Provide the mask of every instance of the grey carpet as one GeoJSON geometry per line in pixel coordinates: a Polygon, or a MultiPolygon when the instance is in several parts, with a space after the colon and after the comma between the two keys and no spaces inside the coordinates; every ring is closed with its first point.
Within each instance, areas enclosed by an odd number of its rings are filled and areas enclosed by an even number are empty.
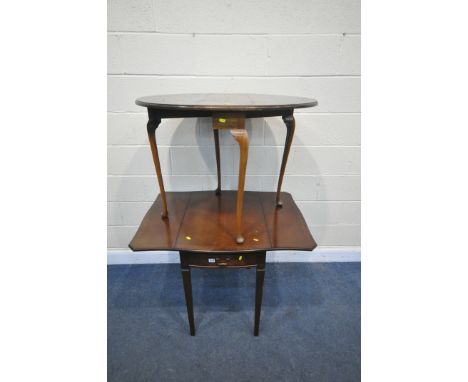
{"type": "Polygon", "coordinates": [[[152,265],[108,265],[108,381],[124,381],[306,381],[343,382],[360,380],[360,263],[267,263],[259,338],[253,336],[255,269],[192,270],[196,336],[190,337],[179,264],[152,265]]]}

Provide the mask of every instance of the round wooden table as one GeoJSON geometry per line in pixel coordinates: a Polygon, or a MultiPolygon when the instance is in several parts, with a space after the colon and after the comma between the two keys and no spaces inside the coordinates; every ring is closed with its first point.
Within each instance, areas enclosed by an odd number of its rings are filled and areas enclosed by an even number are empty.
{"type": "Polygon", "coordinates": [[[163,118],[206,117],[212,117],[216,156],[218,185],[216,191],[217,196],[221,194],[221,180],[219,134],[219,129],[229,129],[232,135],[239,145],[240,153],[239,174],[236,209],[237,230],[236,241],[239,245],[245,241],[242,232],[242,220],[244,193],[244,188],[249,145],[247,131],[245,127],[245,119],[262,117],[281,116],[286,126],[287,131],[283,156],[280,171],[275,202],[277,207],[281,207],[280,193],[287,161],[295,128],[294,109],[312,107],[318,104],[315,99],[277,95],[249,94],[173,94],[171,95],[156,95],[137,98],[136,104],[147,108],[149,117],[147,129],[162,200],[162,219],[168,219],[168,213],[166,197],[158,153],[155,131],[163,118]]]}
{"type": "Polygon", "coordinates": [[[195,335],[195,329],[190,268],[256,268],[256,281],[254,335],[258,337],[265,269],[265,252],[275,250],[298,250],[311,251],[317,246],[304,219],[289,193],[280,193],[282,182],[295,128],[294,109],[316,106],[318,101],[306,98],[253,94],[179,94],[142,97],[136,100],[136,104],[147,108],[149,117],[147,129],[160,189],[160,194],[145,216],[129,246],[133,251],[147,251],[162,250],[179,251],[186,304],[191,336],[195,335]],[[158,153],[155,132],[163,118],[180,118],[185,117],[212,117],[216,156],[218,185],[215,194],[210,191],[176,192],[165,192],[158,153]],[[245,126],[245,118],[281,116],[287,128],[285,145],[277,188],[277,192],[245,192],[245,231],[242,226],[245,175],[248,156],[248,136],[245,126]],[[240,148],[239,181],[237,191],[221,191],[221,182],[219,136],[219,129],[229,129],[240,148]],[[167,200],[171,209],[169,214],[167,200]],[[163,219],[158,215],[161,210],[163,219]]]}

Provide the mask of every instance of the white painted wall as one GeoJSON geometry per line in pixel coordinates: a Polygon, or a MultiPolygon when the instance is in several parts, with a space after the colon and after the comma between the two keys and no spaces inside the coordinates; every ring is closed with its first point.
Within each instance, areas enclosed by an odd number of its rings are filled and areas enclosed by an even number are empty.
{"type": "MultiPolygon", "coordinates": [[[[296,134],[288,163],[283,189],[292,193],[320,246],[360,246],[360,2],[356,0],[165,0],[108,0],[108,248],[113,249],[126,248],[145,212],[158,193],[158,189],[146,135],[146,110],[134,104],[134,100],[140,96],[153,94],[195,92],[248,92],[304,96],[317,99],[320,106],[296,112],[296,134]]],[[[216,184],[213,139],[209,119],[164,120],[157,133],[162,169],[167,190],[199,190],[214,189],[216,184]]],[[[285,137],[285,128],[280,118],[253,119],[249,123],[250,147],[246,186],[248,190],[263,190],[274,191],[285,137]]],[[[237,148],[229,135],[221,130],[223,188],[236,189],[237,148]]]]}

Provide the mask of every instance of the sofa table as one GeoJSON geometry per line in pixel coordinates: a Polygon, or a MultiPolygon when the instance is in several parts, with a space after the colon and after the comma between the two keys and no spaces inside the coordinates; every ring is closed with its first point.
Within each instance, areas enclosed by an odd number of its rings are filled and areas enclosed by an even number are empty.
{"type": "Polygon", "coordinates": [[[195,335],[190,269],[195,267],[208,268],[256,268],[256,288],[254,334],[258,336],[266,251],[281,250],[296,250],[311,251],[317,246],[302,215],[290,194],[281,191],[282,182],[295,128],[294,109],[316,106],[318,101],[296,97],[250,94],[181,94],[142,97],[136,100],[137,105],[147,107],[149,119],[147,130],[160,191],[159,195],[145,216],[129,246],[134,251],[155,251],[160,250],[179,251],[184,288],[191,335],[195,335]],[[216,191],[165,192],[156,142],[156,130],[163,118],[181,118],[186,117],[212,117],[218,185],[216,191]],[[245,176],[248,157],[248,136],[245,126],[245,118],[281,116],[287,129],[285,145],[276,192],[260,192],[244,191],[245,176]],[[239,145],[240,155],[238,187],[236,191],[222,191],[221,183],[219,129],[228,129],[239,145]]]}

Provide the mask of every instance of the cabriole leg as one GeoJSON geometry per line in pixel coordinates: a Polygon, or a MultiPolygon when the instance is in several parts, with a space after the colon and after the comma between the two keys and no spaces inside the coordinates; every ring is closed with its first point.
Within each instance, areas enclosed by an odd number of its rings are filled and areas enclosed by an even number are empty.
{"type": "Polygon", "coordinates": [[[162,119],[159,118],[155,119],[149,119],[147,126],[148,137],[151,149],[154,164],[157,176],[159,186],[162,203],[162,212],[161,214],[162,218],[167,218],[168,214],[166,196],[162,175],[157,147],[156,138],[155,132],[162,119]]]}
{"type": "Polygon", "coordinates": [[[236,242],[241,245],[244,241],[244,238],[242,234],[242,222],[243,202],[244,192],[245,178],[248,155],[248,132],[244,129],[232,129],[231,133],[239,145],[240,155],[239,169],[238,188],[237,193],[236,216],[236,225],[237,231],[236,242]]]}
{"type": "Polygon", "coordinates": [[[295,120],[293,114],[281,117],[286,125],[287,131],[285,142],[285,146],[282,160],[280,173],[278,182],[276,198],[276,207],[282,207],[282,202],[280,199],[280,195],[283,179],[288,158],[293,138],[295,129],[295,120]]]}

